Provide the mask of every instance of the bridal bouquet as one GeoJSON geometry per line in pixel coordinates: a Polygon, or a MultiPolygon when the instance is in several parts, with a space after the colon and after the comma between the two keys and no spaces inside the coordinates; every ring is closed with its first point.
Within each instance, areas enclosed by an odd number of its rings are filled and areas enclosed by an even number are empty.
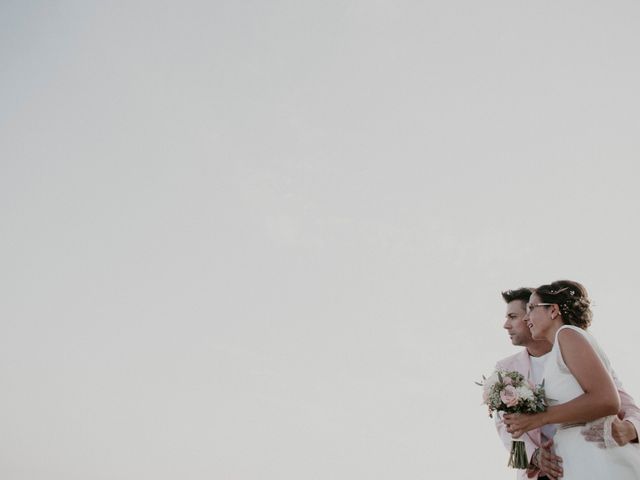
{"type": "MultiPolygon", "coordinates": [[[[489,416],[492,417],[494,411],[505,413],[523,413],[528,414],[542,412],[546,410],[546,403],[544,389],[544,382],[537,386],[526,380],[522,374],[516,371],[496,371],[488,378],[483,377],[483,381],[477,384],[483,387],[483,404],[487,404],[489,411],[489,416]]],[[[517,439],[512,439],[512,443],[508,466],[513,468],[524,469],[528,467],[528,461],[524,441],[517,439]]]]}

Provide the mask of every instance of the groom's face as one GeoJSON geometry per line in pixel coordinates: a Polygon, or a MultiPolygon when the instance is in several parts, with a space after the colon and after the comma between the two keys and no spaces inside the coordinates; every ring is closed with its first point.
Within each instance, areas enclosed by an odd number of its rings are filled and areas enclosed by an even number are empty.
{"type": "Polygon", "coordinates": [[[526,313],[526,302],[519,300],[515,300],[508,303],[506,309],[505,322],[503,326],[507,332],[513,345],[518,346],[526,346],[532,339],[530,331],[524,320],[526,313]]]}

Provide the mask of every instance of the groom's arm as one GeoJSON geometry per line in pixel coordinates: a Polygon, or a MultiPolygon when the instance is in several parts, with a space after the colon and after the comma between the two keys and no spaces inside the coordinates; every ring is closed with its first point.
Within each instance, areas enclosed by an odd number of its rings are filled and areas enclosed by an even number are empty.
{"type": "MultiPolygon", "coordinates": [[[[511,452],[512,442],[512,435],[507,431],[506,426],[502,419],[502,415],[495,412],[494,415],[495,427],[500,438],[507,451],[511,452]]],[[[533,433],[533,431],[523,435],[520,439],[524,441],[527,458],[531,459],[537,447],[529,435],[533,433]]],[[[505,371],[515,370],[511,364],[504,364],[500,361],[498,361],[495,367],[495,371],[500,371],[507,370],[505,371]]]]}
{"type": "Polygon", "coordinates": [[[640,409],[636,404],[633,399],[624,389],[615,371],[612,371],[611,373],[617,388],[621,403],[621,407],[618,413],[618,418],[615,418],[611,424],[611,431],[605,432],[609,438],[613,438],[618,445],[622,446],[628,443],[638,443],[638,432],[640,432],[640,409]]]}
{"type": "MultiPolygon", "coordinates": [[[[496,411],[494,414],[494,420],[496,429],[499,436],[506,449],[510,451],[511,447],[511,434],[507,432],[506,427],[499,414],[496,411]]],[[[503,364],[500,361],[496,363],[494,370],[496,371],[507,370],[503,364]]]]}
{"type": "MultiPolygon", "coordinates": [[[[494,414],[495,423],[496,429],[504,446],[505,446],[506,450],[510,452],[512,447],[512,435],[506,430],[506,426],[499,416],[498,414],[494,414]]],[[[525,444],[525,448],[528,460],[532,458],[537,449],[536,445],[529,435],[535,431],[524,433],[520,438],[525,444]]],[[[537,470],[529,468],[527,472],[531,478],[534,474],[537,476],[537,470]]]]}
{"type": "Polygon", "coordinates": [[[640,430],[640,410],[630,395],[620,387],[618,391],[621,402],[621,409],[616,418],[611,422],[605,422],[605,419],[588,424],[582,432],[586,440],[598,443],[603,449],[608,445],[612,444],[604,441],[605,437],[612,438],[619,446],[623,446],[629,443],[638,443],[638,433],[640,430]],[[607,432],[603,431],[606,427],[611,429],[607,432]]]}
{"type": "MultiPolygon", "coordinates": [[[[512,436],[507,430],[505,425],[502,419],[502,415],[497,412],[493,413],[496,429],[498,434],[503,444],[508,451],[512,450],[511,449],[512,436]]],[[[498,361],[495,366],[494,370],[496,371],[511,370],[510,366],[504,364],[500,361],[498,361]]],[[[529,455],[529,450],[527,447],[527,452],[529,455]]]]}
{"type": "Polygon", "coordinates": [[[497,413],[494,413],[494,417],[496,429],[499,436],[501,440],[505,447],[509,450],[511,449],[511,441],[512,439],[511,434],[507,433],[506,426],[504,423],[499,417],[497,413]]]}
{"type": "Polygon", "coordinates": [[[612,423],[612,436],[621,447],[627,443],[638,443],[638,431],[640,431],[640,409],[635,403],[633,399],[627,392],[620,388],[619,393],[621,401],[621,409],[618,416],[624,421],[612,423]]]}

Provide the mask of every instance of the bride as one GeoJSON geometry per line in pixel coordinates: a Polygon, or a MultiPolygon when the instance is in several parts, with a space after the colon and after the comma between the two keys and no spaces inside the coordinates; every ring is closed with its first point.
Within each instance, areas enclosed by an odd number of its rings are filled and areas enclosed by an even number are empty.
{"type": "Polygon", "coordinates": [[[609,361],[594,339],[586,330],[591,322],[592,314],[586,289],[577,282],[563,280],[544,285],[534,290],[530,298],[525,319],[534,339],[546,339],[554,345],[545,364],[544,384],[549,406],[545,412],[530,415],[514,414],[503,416],[508,430],[516,438],[528,431],[545,425],[556,424],[557,430],[554,439],[556,454],[563,458],[564,480],[582,480],[612,478],[617,480],[640,479],[640,450],[638,446],[629,444],[605,449],[585,440],[580,432],[587,422],[616,415],[620,407],[620,401],[609,361]]]}

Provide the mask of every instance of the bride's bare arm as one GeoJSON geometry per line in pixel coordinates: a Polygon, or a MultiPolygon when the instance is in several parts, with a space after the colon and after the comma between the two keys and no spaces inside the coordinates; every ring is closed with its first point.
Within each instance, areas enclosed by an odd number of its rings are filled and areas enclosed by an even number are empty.
{"type": "Polygon", "coordinates": [[[568,329],[563,329],[558,334],[558,340],[564,361],[567,366],[585,393],[570,401],[562,404],[550,407],[544,412],[531,415],[523,415],[513,414],[504,416],[504,421],[513,435],[517,436],[546,424],[588,422],[605,416],[617,414],[620,408],[620,400],[616,386],[601,360],[586,338],[578,332],[568,329]]]}

